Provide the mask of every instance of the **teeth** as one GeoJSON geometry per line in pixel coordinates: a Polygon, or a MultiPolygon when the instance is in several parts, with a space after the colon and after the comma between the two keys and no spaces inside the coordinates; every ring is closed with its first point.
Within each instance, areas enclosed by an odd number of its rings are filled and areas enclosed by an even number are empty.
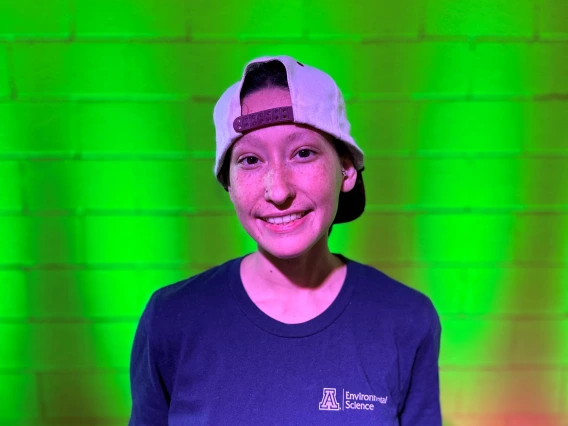
{"type": "Polygon", "coordinates": [[[286,224],[298,219],[302,217],[304,215],[300,213],[294,213],[294,214],[282,216],[283,217],[266,218],[265,220],[270,223],[273,224],[286,224]]]}

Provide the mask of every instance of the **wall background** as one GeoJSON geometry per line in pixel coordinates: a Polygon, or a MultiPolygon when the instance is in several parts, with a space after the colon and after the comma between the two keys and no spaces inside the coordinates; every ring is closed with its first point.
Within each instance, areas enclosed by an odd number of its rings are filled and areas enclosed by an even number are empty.
{"type": "Polygon", "coordinates": [[[237,80],[246,61],[262,54],[289,54],[332,74],[344,91],[355,137],[366,152],[368,208],[361,220],[333,228],[332,249],[379,268],[431,296],[443,320],[443,340],[440,364],[445,425],[568,425],[568,3],[562,0],[442,0],[333,2],[318,0],[240,2],[225,0],[0,0],[0,424],[8,426],[124,426],[129,414],[128,355],[138,317],[153,290],[255,249],[234,216],[228,197],[213,178],[214,138],[212,107],[224,89],[237,80]]]}

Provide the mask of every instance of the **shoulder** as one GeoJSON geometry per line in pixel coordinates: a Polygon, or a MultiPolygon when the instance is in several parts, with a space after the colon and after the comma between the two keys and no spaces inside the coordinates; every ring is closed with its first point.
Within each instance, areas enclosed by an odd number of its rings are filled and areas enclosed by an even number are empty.
{"type": "Polygon", "coordinates": [[[234,273],[238,271],[237,267],[239,262],[240,258],[237,258],[207,270],[201,273],[176,283],[161,288],[155,291],[150,298],[146,308],[147,314],[151,316],[156,320],[178,320],[187,314],[194,316],[199,316],[200,312],[205,311],[214,303],[219,300],[219,295],[224,289],[228,281],[234,273]]]}
{"type": "Polygon", "coordinates": [[[155,291],[152,297],[158,300],[164,300],[175,299],[189,295],[210,290],[212,286],[221,281],[225,281],[231,272],[232,268],[241,258],[231,260],[207,270],[203,272],[176,283],[170,284],[155,291]]]}
{"type": "Polygon", "coordinates": [[[428,296],[417,290],[409,286],[398,281],[372,266],[352,261],[354,269],[356,273],[360,290],[373,299],[375,298],[382,304],[388,305],[392,309],[413,309],[419,306],[427,305],[432,307],[432,303],[428,296]]]}
{"type": "Polygon", "coordinates": [[[360,300],[366,305],[368,309],[382,316],[383,320],[388,322],[396,321],[396,325],[409,326],[416,331],[421,330],[420,334],[439,329],[439,316],[431,300],[427,295],[400,282],[372,266],[352,261],[352,267],[357,277],[357,293],[360,300]]]}

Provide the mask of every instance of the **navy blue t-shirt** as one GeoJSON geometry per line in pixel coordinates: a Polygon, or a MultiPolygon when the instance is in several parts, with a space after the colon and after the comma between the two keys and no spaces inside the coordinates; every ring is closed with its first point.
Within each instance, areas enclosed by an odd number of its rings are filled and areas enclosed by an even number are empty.
{"type": "Polygon", "coordinates": [[[435,308],[426,296],[394,280],[374,268],[343,258],[347,264],[346,279],[337,297],[323,313],[302,324],[284,324],[268,316],[255,305],[246,292],[240,278],[241,257],[181,282],[160,289],[153,294],[141,318],[134,341],[131,363],[132,412],[129,426],[242,425],[333,425],[438,426],[442,425],[439,396],[438,362],[441,327],[435,308]]]}

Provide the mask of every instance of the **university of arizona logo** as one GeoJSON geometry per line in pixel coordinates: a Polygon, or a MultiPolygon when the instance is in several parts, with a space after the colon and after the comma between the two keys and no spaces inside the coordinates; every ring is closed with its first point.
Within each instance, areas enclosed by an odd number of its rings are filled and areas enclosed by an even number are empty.
{"type": "Polygon", "coordinates": [[[323,388],[323,396],[321,401],[319,404],[319,410],[336,411],[340,411],[340,406],[337,401],[336,394],[336,388],[323,388]]]}

